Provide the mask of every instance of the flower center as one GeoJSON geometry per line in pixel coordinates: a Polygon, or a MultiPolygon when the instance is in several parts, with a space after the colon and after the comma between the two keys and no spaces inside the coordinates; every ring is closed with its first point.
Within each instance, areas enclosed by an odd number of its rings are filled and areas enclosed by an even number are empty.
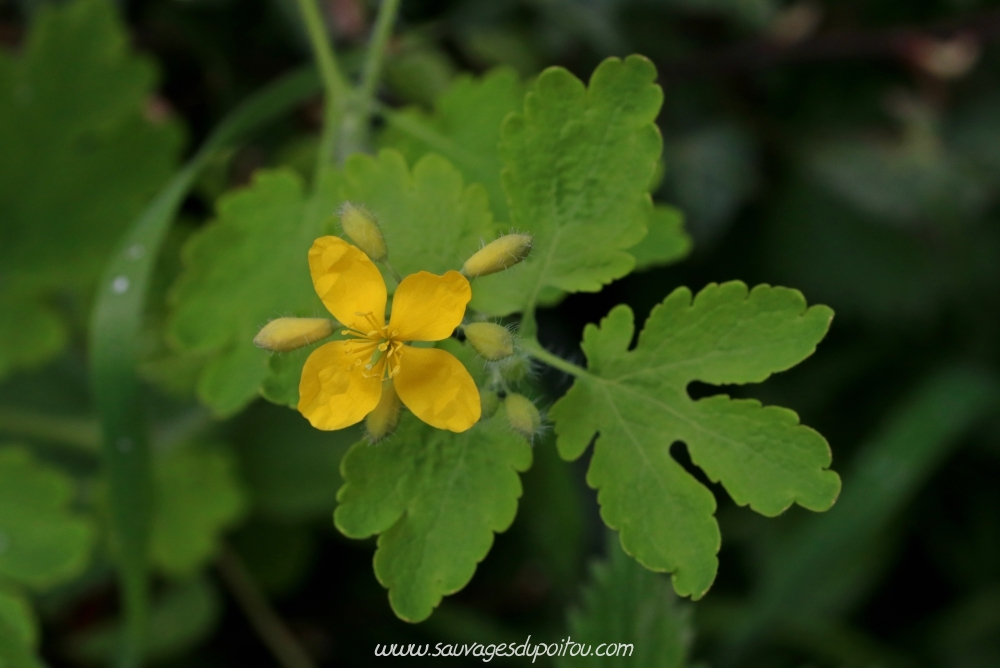
{"type": "Polygon", "coordinates": [[[358,312],[354,314],[363,317],[370,328],[367,332],[356,327],[343,330],[342,334],[350,336],[347,347],[347,354],[355,359],[349,367],[352,371],[360,367],[365,378],[391,379],[399,370],[400,353],[403,343],[394,339],[398,332],[388,330],[388,325],[380,325],[373,312],[358,312]]]}

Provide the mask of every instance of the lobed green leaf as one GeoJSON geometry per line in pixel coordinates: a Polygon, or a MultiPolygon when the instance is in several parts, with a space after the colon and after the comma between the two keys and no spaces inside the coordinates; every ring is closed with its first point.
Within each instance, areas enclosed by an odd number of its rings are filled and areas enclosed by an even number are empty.
{"type": "Polygon", "coordinates": [[[0,375],[12,367],[36,364],[60,352],[67,341],[65,326],[45,302],[52,292],[78,292],[91,286],[126,226],[171,173],[182,139],[176,123],[149,120],[146,109],[157,81],[151,63],[130,53],[127,34],[112,4],[98,0],[81,0],[63,5],[41,7],[22,52],[17,56],[0,51],[0,216],[5,228],[0,250],[0,283],[3,287],[4,322],[0,324],[0,375]]]}
{"type": "Polygon", "coordinates": [[[651,62],[639,55],[624,59],[608,58],[594,71],[588,87],[563,68],[549,68],[542,73],[526,97],[523,113],[507,117],[502,132],[503,185],[509,202],[511,226],[534,236],[532,256],[505,273],[477,280],[473,307],[496,316],[529,310],[559,291],[598,291],[605,284],[632,271],[636,260],[626,251],[644,238],[653,207],[648,191],[663,145],[655,121],[662,102],[662,92],[655,83],[656,71],[651,62]]]}
{"type": "Polygon", "coordinates": [[[74,482],[60,471],[37,462],[25,448],[7,445],[0,448],[0,576],[37,589],[47,588],[78,576],[87,565],[94,539],[94,531],[91,521],[70,509],[75,491],[74,482]]]}
{"type": "Polygon", "coordinates": [[[234,459],[223,452],[206,450],[177,450],[159,457],[153,466],[156,486],[156,499],[150,543],[151,562],[162,571],[172,576],[191,576],[217,553],[221,531],[234,524],[246,510],[246,498],[236,475],[234,459]]]}
{"type": "Polygon", "coordinates": [[[375,563],[376,576],[389,591],[390,603],[398,616],[413,623],[427,619],[444,596],[464,588],[491,547],[494,533],[506,530],[514,520],[522,487],[517,473],[529,469],[532,457],[530,445],[508,427],[501,413],[460,434],[433,429],[407,413],[394,435],[374,446],[362,441],[353,446],[341,464],[345,483],[338,494],[339,505],[334,516],[337,527],[348,537],[363,538],[379,534],[375,563]]]}
{"type": "Polygon", "coordinates": [[[692,460],[714,482],[720,482],[736,502],[773,517],[795,503],[815,511],[829,509],[840,491],[838,474],[827,470],[831,460],[829,446],[819,433],[801,425],[792,411],[719,395],[693,401],[685,389],[692,380],[715,384],[762,382],[772,373],[790,368],[811,354],[828,329],[833,312],[825,306],[806,307],[805,299],[795,290],[760,285],[749,292],[742,282],[706,286],[694,299],[686,288],[677,289],[652,311],[634,349],[628,349],[634,334],[633,312],[626,306],[615,307],[598,327],[587,325],[583,345],[589,368],[549,413],[555,421],[559,451],[565,459],[577,459],[599,432],[588,474],[588,484],[599,490],[602,516],[610,527],[620,530],[623,548],[652,570],[672,572],[677,593],[701,597],[714,580],[720,537],[715,518],[715,497],[677,462],[669,451],[674,442],[685,442],[692,460]]]}

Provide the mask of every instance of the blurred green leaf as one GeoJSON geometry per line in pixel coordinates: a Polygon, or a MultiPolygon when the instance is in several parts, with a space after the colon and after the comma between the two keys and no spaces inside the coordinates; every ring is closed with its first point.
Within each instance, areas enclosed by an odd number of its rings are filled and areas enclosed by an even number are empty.
{"type": "Polygon", "coordinates": [[[311,285],[306,255],[313,240],[324,232],[323,218],[336,209],[329,183],[318,189],[315,199],[306,199],[304,183],[298,175],[288,170],[258,171],[251,186],[228,194],[218,202],[218,220],[191,237],[184,249],[185,270],[176,285],[173,296],[175,306],[170,324],[171,333],[183,351],[214,355],[199,379],[198,397],[219,415],[231,415],[244,407],[257,393],[268,372],[268,353],[253,346],[253,337],[270,318],[291,315],[318,317],[326,313],[311,285]]]}
{"type": "Polygon", "coordinates": [[[0,615],[0,668],[44,668],[45,664],[40,660],[28,644],[24,642],[20,629],[0,615]]]}
{"type": "Polygon", "coordinates": [[[559,453],[568,461],[579,458],[598,434],[586,481],[597,490],[603,518],[609,527],[620,530],[624,549],[651,570],[672,572],[676,592],[701,598],[715,579],[720,536],[714,516],[716,498],[670,455],[670,445],[683,440],[694,463],[713,481],[720,482],[736,503],[768,516],[776,516],[795,503],[816,511],[827,510],[835,501],[841,485],[837,474],[827,469],[832,457],[824,437],[800,423],[794,411],[719,395],[692,402],[686,388],[694,379],[711,384],[754,383],[793,366],[812,354],[826,333],[833,313],[825,306],[808,307],[798,291],[761,285],[750,291],[740,281],[705,287],[693,300],[690,290],[680,287],[651,312],[634,350],[628,350],[635,330],[632,310],[624,305],[614,308],[599,326],[587,325],[582,346],[588,360],[588,370],[578,375],[571,390],[549,411],[557,429],[559,453]]]}
{"type": "Polygon", "coordinates": [[[75,577],[87,567],[94,538],[93,526],[89,519],[71,510],[75,487],[73,480],[55,468],[37,462],[27,450],[17,446],[5,445],[0,448],[0,576],[37,589],[47,588],[75,577]]]}
{"type": "Polygon", "coordinates": [[[252,577],[264,590],[273,595],[287,594],[300,584],[303,579],[309,575],[309,568],[313,563],[316,550],[313,532],[310,526],[303,524],[293,524],[256,520],[252,520],[232,536],[232,543],[252,577]]]}
{"type": "Polygon", "coordinates": [[[863,595],[872,582],[869,571],[870,551],[882,545],[890,523],[971,426],[995,412],[1000,402],[1000,386],[993,377],[977,371],[955,366],[932,373],[892,410],[873,438],[863,446],[844,476],[844,492],[834,509],[822,517],[814,518],[776,546],[741,625],[731,625],[730,634],[737,643],[815,618],[828,618],[843,613],[863,595]]]}
{"type": "Polygon", "coordinates": [[[585,659],[568,655],[557,658],[554,665],[563,668],[577,665],[584,661],[588,664],[610,668],[618,666],[633,666],[641,668],[680,668],[686,665],[686,657],[693,635],[689,607],[681,604],[672,591],[668,580],[663,576],[646,570],[622,551],[618,540],[609,531],[608,556],[605,561],[595,562],[591,567],[591,580],[582,591],[582,606],[570,611],[568,633],[573,642],[596,649],[602,643],[626,643],[628,648],[611,657],[599,657],[592,654],[585,659]]]}
{"type": "Polygon", "coordinates": [[[250,498],[257,512],[269,518],[288,520],[329,516],[336,504],[337,491],[342,483],[339,469],[341,460],[347,451],[361,436],[360,426],[328,433],[315,429],[296,411],[280,406],[261,404],[253,407],[240,422],[235,438],[242,476],[246,481],[250,498]]]}
{"type": "Polygon", "coordinates": [[[515,230],[534,234],[533,250],[528,259],[504,273],[479,278],[474,287],[473,307],[496,316],[533,309],[549,290],[596,292],[607,283],[632,271],[636,261],[626,250],[644,237],[653,206],[647,189],[659,159],[662,142],[654,121],[662,102],[662,92],[654,82],[657,73],[650,60],[634,55],[625,60],[607,59],[593,73],[589,88],[563,68],[551,68],[542,73],[525,99],[524,113],[509,117],[503,126],[501,149],[504,167],[503,182],[515,230]]]}
{"type": "Polygon", "coordinates": [[[669,198],[685,213],[689,228],[698,243],[712,243],[722,236],[742,206],[758,187],[758,159],[753,137],[744,129],[733,123],[718,123],[684,134],[666,138],[664,147],[665,179],[664,186],[669,198]]]}
{"type": "Polygon", "coordinates": [[[988,203],[988,192],[978,173],[945,145],[935,129],[924,123],[910,122],[900,140],[886,141],[841,138],[821,145],[810,151],[806,159],[807,165],[819,182],[862,211],[880,220],[899,225],[920,223],[934,225],[957,222],[980,213],[988,203]]]}
{"type": "MultiPolygon", "coordinates": [[[[888,325],[898,325],[929,318],[941,308],[947,296],[949,284],[958,274],[948,272],[941,255],[943,245],[914,232],[877,224],[859,214],[833,195],[800,182],[793,182],[774,198],[765,233],[764,252],[769,264],[769,274],[774,280],[795,285],[817,299],[830,304],[845,316],[859,316],[888,325]]],[[[965,263],[969,264],[973,258],[963,253],[965,263]]]]}
{"type": "MultiPolygon", "coordinates": [[[[8,588],[0,588],[0,619],[15,631],[18,639],[27,647],[37,647],[39,639],[38,623],[36,619],[29,600],[20,593],[8,588]]],[[[0,660],[4,652],[0,650],[0,660]]]]}
{"type": "Polygon", "coordinates": [[[628,250],[636,259],[636,270],[643,270],[674,263],[686,257],[690,252],[692,243],[691,238],[684,230],[684,216],[680,209],[665,205],[656,205],[650,218],[647,234],[637,245],[628,250]]]}
{"type": "Polygon", "coordinates": [[[157,458],[154,463],[154,475],[156,490],[150,549],[152,563],[165,573],[177,577],[189,576],[203,566],[218,551],[220,533],[235,523],[246,510],[245,494],[237,477],[235,459],[226,452],[215,449],[185,450],[172,451],[157,458]]]}
{"type": "Polygon", "coordinates": [[[13,367],[39,363],[60,351],[66,342],[66,328],[45,301],[52,292],[78,293],[89,288],[128,223],[170,174],[176,161],[181,136],[175,124],[147,121],[147,106],[156,82],[152,63],[129,52],[128,37],[112,5],[101,0],[79,0],[59,6],[47,5],[38,13],[20,56],[0,51],[0,216],[5,237],[0,245],[0,286],[5,304],[0,309],[0,375],[13,367]]]}
{"type": "Polygon", "coordinates": [[[436,101],[434,114],[429,115],[415,109],[394,112],[388,116],[389,125],[380,138],[382,143],[402,151],[410,164],[415,164],[428,150],[442,153],[461,169],[467,181],[481,183],[487,188],[495,217],[502,222],[508,221],[509,215],[501,181],[502,164],[500,153],[501,126],[508,114],[520,110],[523,104],[524,86],[515,72],[507,68],[497,68],[479,78],[463,75],[454,80],[436,101]],[[422,129],[431,131],[428,136],[420,134],[422,129]]]}
{"type": "Polygon", "coordinates": [[[465,586],[492,545],[494,533],[505,531],[514,520],[522,487],[517,473],[529,469],[532,457],[530,445],[507,426],[501,409],[497,415],[460,434],[433,429],[410,414],[404,415],[397,431],[389,438],[374,445],[359,441],[347,454],[341,467],[345,482],[338,495],[335,524],[342,533],[355,539],[380,534],[374,561],[376,577],[389,591],[389,599],[395,613],[405,621],[418,622],[428,618],[443,596],[456,592],[465,586]]]}
{"type": "MultiPolygon", "coordinates": [[[[150,610],[148,638],[146,648],[146,656],[149,661],[160,661],[183,654],[196,646],[211,634],[221,617],[222,605],[218,591],[207,577],[201,576],[189,580],[170,584],[154,601],[150,610]]],[[[121,643],[122,625],[119,620],[102,623],[91,629],[71,637],[68,644],[70,654],[79,661],[86,664],[105,664],[114,658],[117,650],[121,643]]]]}

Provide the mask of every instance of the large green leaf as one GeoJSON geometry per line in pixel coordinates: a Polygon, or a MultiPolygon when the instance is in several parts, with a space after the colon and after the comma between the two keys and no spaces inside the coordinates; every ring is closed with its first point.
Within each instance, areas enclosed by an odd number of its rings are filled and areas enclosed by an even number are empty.
{"type": "Polygon", "coordinates": [[[503,183],[510,209],[510,223],[515,229],[535,235],[531,257],[507,272],[476,280],[473,306],[495,316],[531,310],[555,291],[597,291],[607,283],[632,271],[636,261],[626,250],[644,238],[653,206],[648,191],[663,144],[654,122],[662,102],[662,92],[654,82],[657,73],[651,62],[637,55],[623,60],[606,59],[593,73],[588,87],[563,68],[551,68],[542,73],[525,99],[524,113],[511,116],[503,124],[501,151],[504,166],[503,183]]]}
{"type": "Polygon", "coordinates": [[[608,537],[608,558],[591,566],[591,580],[582,591],[582,606],[571,611],[569,617],[569,638],[582,647],[567,646],[567,653],[556,660],[556,665],[562,667],[577,666],[585,655],[588,664],[601,667],[632,666],[639,668],[680,668],[685,665],[687,650],[692,638],[689,608],[679,603],[665,577],[646,570],[623,552],[613,536],[608,537]],[[600,657],[596,653],[602,643],[606,644],[600,657]]]}
{"type": "Polygon", "coordinates": [[[523,107],[524,87],[515,71],[508,68],[498,68],[481,77],[475,78],[467,75],[458,77],[436,101],[433,115],[427,115],[415,109],[388,113],[389,125],[380,138],[382,143],[400,150],[413,165],[428,151],[436,151],[448,157],[463,173],[468,181],[482,183],[489,193],[494,213],[500,222],[508,219],[507,201],[501,182],[502,162],[499,149],[501,126],[507,115],[523,107]]]}
{"type": "Polygon", "coordinates": [[[714,516],[715,497],[670,455],[673,442],[685,442],[692,461],[713,481],[720,482],[736,502],[773,517],[795,503],[816,511],[830,508],[840,489],[839,476],[826,469],[831,459],[829,447],[821,435],[801,424],[793,411],[720,395],[693,401],[685,388],[694,380],[715,384],[762,382],[772,373],[790,368],[811,354],[827,330],[833,313],[823,305],[807,308],[803,296],[795,290],[759,286],[749,292],[742,282],[706,286],[693,301],[688,289],[679,288],[652,311],[635,349],[629,350],[634,331],[633,314],[627,306],[616,306],[599,326],[587,325],[583,343],[589,369],[579,375],[570,391],[552,408],[561,456],[578,459],[599,431],[587,480],[598,491],[602,515],[608,526],[620,530],[623,548],[651,570],[672,572],[675,588],[681,595],[703,596],[715,578],[720,537],[714,516]]]}
{"type": "Polygon", "coordinates": [[[426,619],[444,596],[464,588],[491,547],[494,533],[506,530],[514,519],[522,489],[517,473],[528,469],[532,458],[530,445],[507,426],[501,412],[460,435],[431,428],[407,413],[394,436],[373,446],[361,441],[349,451],[341,465],[345,483],[338,494],[339,505],[335,513],[335,524],[347,537],[362,538],[380,534],[374,562],[377,579],[388,589],[390,602],[397,615],[412,623],[426,619]]]}
{"type": "Polygon", "coordinates": [[[336,232],[334,213],[345,200],[365,207],[379,218],[394,267],[404,275],[421,270],[439,273],[456,268],[494,231],[487,194],[481,185],[466,186],[460,172],[441,156],[427,155],[410,170],[400,153],[387,149],[375,157],[358,154],[350,157],[342,171],[329,173],[313,195],[307,198],[300,177],[288,170],[259,173],[250,187],[225,196],[219,203],[219,220],[192,237],[185,250],[186,270],[176,286],[171,331],[183,350],[214,354],[199,381],[199,397],[220,415],[228,415],[242,408],[264,388],[268,398],[295,406],[299,374],[308,350],[272,358],[252,344],[253,337],[268,320],[279,316],[329,316],[315,294],[309,276],[307,251],[315,237],[336,232]]]}
{"type": "Polygon", "coordinates": [[[76,489],[73,481],[58,470],[37,462],[25,448],[0,445],[0,576],[36,588],[46,588],[75,577],[86,567],[94,538],[92,524],[88,519],[69,509],[76,489]]]}
{"type": "Polygon", "coordinates": [[[177,450],[162,456],[155,462],[154,472],[156,491],[150,549],[152,562],[165,573],[177,576],[191,575],[213,557],[219,547],[219,534],[238,519],[246,509],[245,495],[236,476],[234,459],[225,452],[213,450],[177,450]]]}
{"type": "Polygon", "coordinates": [[[171,332],[183,351],[215,354],[199,379],[198,396],[219,415],[233,414],[255,397],[268,373],[268,354],[252,345],[255,334],[271,318],[289,315],[318,316],[326,312],[311,286],[306,258],[309,246],[324,230],[322,213],[335,210],[328,186],[319,188],[313,201],[306,199],[304,183],[298,175],[288,170],[258,172],[251,186],[224,196],[218,204],[218,220],[190,238],[184,250],[185,270],[175,288],[171,332]]]}
{"type": "Polygon", "coordinates": [[[130,53],[128,37],[111,3],[100,0],[80,0],[60,6],[48,4],[40,11],[19,57],[0,52],[0,217],[3,221],[3,237],[0,243],[0,279],[4,299],[18,302],[3,307],[5,321],[18,313],[19,328],[0,322],[0,375],[10,367],[36,363],[60,351],[66,340],[64,326],[43,301],[53,291],[76,292],[91,285],[130,220],[171,173],[181,141],[176,124],[150,122],[143,111],[157,79],[151,63],[130,53]]]}

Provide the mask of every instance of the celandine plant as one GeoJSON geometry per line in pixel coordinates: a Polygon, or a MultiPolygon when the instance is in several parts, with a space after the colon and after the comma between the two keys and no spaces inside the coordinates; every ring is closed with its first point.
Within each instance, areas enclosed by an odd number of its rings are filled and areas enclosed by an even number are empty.
{"type": "MultiPolygon", "coordinates": [[[[826,441],[790,411],[720,395],[692,401],[686,389],[693,380],[716,385],[760,382],[808,357],[827,331],[833,313],[792,289],[731,283],[673,290],[649,315],[634,347],[635,317],[626,305],[595,315],[583,333],[584,366],[559,358],[539,344],[536,312],[576,292],[595,292],[630,273],[681,260],[690,247],[678,210],[651,201],[663,144],[655,122],[663,100],[652,63],[640,56],[605,60],[585,84],[563,68],[548,68],[528,85],[507,69],[455,80],[430,113],[386,108],[376,98],[383,54],[400,3],[383,1],[358,86],[349,86],[339,69],[314,0],[298,0],[320,71],[294,73],[261,91],[225,120],[132,224],[105,238],[90,231],[123,202],[135,202],[165,177],[177,141],[176,128],[143,126],[140,109],[153,84],[148,66],[130,61],[113,8],[100,0],[81,0],[41,11],[21,59],[4,63],[0,86],[11,101],[1,112],[17,136],[60,137],[63,130],[100,143],[101,151],[73,153],[75,175],[104,173],[100,159],[116,164],[124,177],[77,204],[77,189],[22,189],[20,212],[82,210],[76,234],[55,233],[25,214],[10,245],[0,245],[5,267],[32,288],[5,298],[18,314],[18,344],[2,351],[0,371],[51,357],[66,346],[68,336],[40,298],[56,285],[94,280],[99,268],[65,262],[50,238],[70,239],[112,253],[100,279],[90,322],[88,363],[101,430],[85,456],[101,459],[100,511],[110,540],[99,544],[94,517],[72,506],[72,479],[18,447],[5,446],[0,458],[0,485],[0,651],[29,666],[39,635],[23,590],[52,587],[81,578],[98,543],[119,575],[123,624],[116,632],[121,666],[141,664],[149,645],[151,572],[184,583],[201,598],[209,585],[191,578],[215,559],[230,582],[244,582],[219,537],[247,511],[233,459],[224,447],[150,448],[138,375],[144,310],[154,267],[180,203],[213,156],[323,88],[324,124],[310,181],[290,168],[259,170],[248,185],[218,199],[215,221],[189,235],[164,319],[174,361],[196,375],[197,397],[218,419],[236,415],[258,397],[298,410],[317,430],[342,430],[354,443],[343,459],[334,522],[346,537],[379,537],[373,565],[397,616],[415,622],[426,619],[445,596],[465,587],[498,533],[512,525],[535,447],[552,447],[541,435],[551,428],[561,458],[575,461],[593,446],[586,482],[597,490],[602,516],[628,555],[652,571],[671,573],[676,592],[698,599],[715,579],[720,538],[713,494],[670,455],[671,445],[683,441],[693,463],[741,504],[772,517],[796,503],[818,512],[830,507],[840,490],[826,441]],[[573,378],[563,397],[547,398],[531,372],[542,363],[573,378]],[[160,158],[147,173],[111,156],[143,139],[160,158]],[[36,78],[47,71],[81,86],[80,95],[54,94],[36,78]]],[[[618,554],[612,571],[625,574],[633,562],[618,554]]],[[[49,166],[40,162],[32,182],[43,182],[49,166]]],[[[608,609],[596,591],[593,609],[608,609]]]]}
{"type": "MultiPolygon", "coordinates": [[[[270,359],[258,382],[266,395],[294,406],[318,429],[335,430],[366,421],[367,435],[346,454],[335,522],[344,535],[358,538],[380,535],[374,568],[400,618],[425,620],[443,596],[463,588],[490,547],[493,535],[512,523],[521,489],[517,474],[531,466],[531,442],[546,422],[529,396],[541,395],[525,371],[534,359],[572,376],[575,384],[548,412],[562,458],[576,460],[594,443],[587,483],[597,489],[603,519],[619,533],[624,549],[649,569],[672,573],[675,591],[698,599],[714,581],[720,540],[713,495],[669,454],[673,442],[685,442],[693,462],[738,502],[771,517],[797,503],[817,512],[831,506],[841,488],[825,440],[790,411],[718,395],[694,402],[685,390],[692,381],[719,384],[758,382],[807,358],[827,331],[833,312],[823,306],[809,308],[797,290],[732,283],[708,286],[696,295],[678,288],[652,311],[633,349],[635,322],[630,308],[621,305],[584,331],[585,368],[546,352],[537,339],[535,311],[570,292],[594,291],[636,269],[674,261],[684,254],[688,241],[670,208],[653,206],[649,192],[662,145],[654,122],[663,98],[650,61],[636,56],[604,61],[586,86],[560,67],[544,71],[494,132],[499,150],[479,160],[492,166],[493,194],[470,181],[484,176],[486,164],[464,165],[427,152],[410,169],[390,134],[378,156],[350,155],[342,168],[331,169],[302,207],[301,224],[288,239],[273,238],[272,226],[251,227],[239,213],[274,206],[276,188],[296,192],[295,179],[286,173],[261,174],[254,185],[222,205],[223,219],[191,242],[192,258],[204,253],[204,273],[236,256],[273,265],[275,245],[288,244],[287,275],[304,275],[307,261],[315,293],[336,320],[342,339],[317,345],[317,340],[335,332],[300,288],[283,303],[261,305],[286,312],[298,302],[303,319],[283,318],[267,324],[255,338],[259,346],[283,353],[301,346],[296,360],[270,359]],[[341,211],[339,236],[320,236],[306,252],[307,230],[338,231],[333,220],[309,228],[312,209],[341,211]],[[209,245],[228,229],[269,235],[266,244],[247,238],[224,249],[209,245]]],[[[193,261],[179,307],[179,325],[200,292],[218,288],[196,278],[200,263],[193,261]]],[[[455,94],[480,96],[503,75],[494,75],[455,94]]],[[[228,326],[234,348],[244,347],[235,321],[228,326]]],[[[206,385],[207,401],[225,400],[206,385]]],[[[237,318],[246,323],[264,309],[237,318]]]]}

